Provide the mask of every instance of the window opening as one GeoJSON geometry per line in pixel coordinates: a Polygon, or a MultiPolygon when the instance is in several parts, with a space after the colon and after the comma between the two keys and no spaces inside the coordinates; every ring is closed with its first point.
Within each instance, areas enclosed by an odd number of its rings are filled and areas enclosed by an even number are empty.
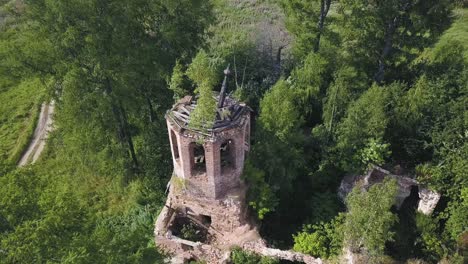
{"type": "Polygon", "coordinates": [[[179,155],[178,144],[177,138],[174,132],[174,131],[171,130],[171,135],[172,147],[174,155],[174,157],[176,160],[179,159],[179,155]]]}
{"type": "Polygon", "coordinates": [[[191,148],[193,152],[192,169],[194,175],[197,174],[205,173],[206,171],[206,165],[205,150],[203,146],[203,145],[196,143],[191,143],[191,148]]]}
{"type": "Polygon", "coordinates": [[[245,127],[245,133],[244,131],[245,136],[244,137],[246,138],[244,138],[246,146],[249,146],[250,144],[250,123],[248,123],[245,127]]]}
{"type": "Polygon", "coordinates": [[[211,217],[207,215],[200,215],[201,220],[202,224],[209,227],[211,225],[212,221],[211,217]]]}
{"type": "Polygon", "coordinates": [[[234,156],[235,158],[234,151],[235,151],[234,144],[233,140],[230,139],[225,141],[221,144],[220,153],[221,151],[221,168],[223,169],[230,168],[234,168],[235,166],[235,161],[234,156]]]}

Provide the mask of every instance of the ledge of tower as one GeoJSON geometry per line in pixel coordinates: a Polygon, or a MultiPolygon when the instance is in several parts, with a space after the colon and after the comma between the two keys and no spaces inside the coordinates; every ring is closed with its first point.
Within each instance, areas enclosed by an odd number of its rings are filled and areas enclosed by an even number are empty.
{"type": "MultiPolygon", "coordinates": [[[[173,105],[172,109],[166,113],[166,117],[174,124],[181,129],[191,130],[203,133],[204,132],[217,132],[239,125],[242,121],[242,117],[248,112],[253,111],[245,103],[241,103],[229,96],[226,96],[223,104],[221,107],[217,107],[216,117],[213,126],[206,129],[206,131],[198,131],[190,127],[189,126],[191,113],[193,112],[197,105],[197,97],[191,96],[185,96],[173,105]]],[[[213,98],[218,102],[220,94],[214,91],[213,98]]]]}

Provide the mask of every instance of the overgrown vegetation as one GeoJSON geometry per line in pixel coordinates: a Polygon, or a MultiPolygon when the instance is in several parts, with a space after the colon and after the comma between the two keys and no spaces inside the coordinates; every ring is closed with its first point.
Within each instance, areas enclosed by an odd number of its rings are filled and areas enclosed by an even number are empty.
{"type": "Polygon", "coordinates": [[[181,62],[189,62],[204,39],[203,33],[212,19],[210,3],[189,0],[178,3],[163,1],[107,2],[89,0],[68,2],[32,1],[13,1],[2,6],[8,16],[1,28],[1,40],[0,63],[2,132],[0,191],[0,263],[163,263],[164,256],[155,248],[153,234],[154,220],[164,200],[165,186],[170,177],[171,163],[166,155],[169,151],[163,116],[165,111],[171,104],[173,93],[165,87],[177,58],[181,62]],[[15,161],[5,159],[14,155],[14,148],[23,148],[25,144],[19,144],[27,127],[34,124],[38,106],[46,93],[55,99],[57,107],[54,123],[57,128],[51,136],[41,160],[36,165],[21,169],[14,169],[15,161]]]}
{"type": "MultiPolygon", "coordinates": [[[[384,259],[460,263],[467,260],[468,182],[467,110],[468,100],[467,9],[461,1],[271,0],[162,1],[158,0],[114,1],[82,0],[66,1],[25,0],[1,2],[0,23],[0,263],[162,263],[163,255],[155,248],[152,235],[153,222],[164,201],[165,187],[170,178],[172,166],[164,115],[174,100],[188,94],[198,94],[201,106],[193,124],[202,129],[213,121],[215,103],[211,92],[219,89],[223,69],[230,63],[232,72],[228,92],[253,107],[252,147],[243,178],[250,184],[249,203],[261,224],[261,233],[274,246],[294,249],[317,257],[338,259],[344,247],[377,261],[384,259]],[[337,189],[344,175],[363,173],[370,165],[398,166],[428,187],[442,193],[442,200],[431,217],[392,208],[392,194],[396,193],[391,183],[377,185],[366,191],[356,188],[344,204],[337,196],[337,189]],[[55,129],[40,162],[18,170],[15,164],[33,130],[40,103],[50,99],[56,100],[55,129]],[[404,233],[403,222],[415,227],[411,232],[404,233]]],[[[234,263],[276,263],[236,249],[232,255],[234,263]]]]}
{"type": "Polygon", "coordinates": [[[44,86],[39,79],[26,80],[16,84],[0,87],[0,113],[0,158],[16,164],[20,156],[27,145],[33,133],[39,115],[40,105],[44,92],[44,86]]]}
{"type": "Polygon", "coordinates": [[[231,260],[233,264],[276,264],[280,262],[278,260],[266,257],[263,257],[253,253],[247,252],[237,248],[235,248],[231,253],[231,260]]]}

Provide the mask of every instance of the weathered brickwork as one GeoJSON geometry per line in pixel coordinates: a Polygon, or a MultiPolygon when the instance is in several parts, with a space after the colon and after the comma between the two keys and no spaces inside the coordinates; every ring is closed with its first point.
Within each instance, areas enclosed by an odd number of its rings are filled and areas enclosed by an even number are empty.
{"type": "Polygon", "coordinates": [[[240,177],[243,169],[245,154],[249,149],[250,119],[250,115],[247,111],[241,118],[238,125],[219,132],[215,132],[209,136],[197,134],[196,132],[178,128],[169,120],[167,120],[168,131],[172,152],[174,170],[174,174],[187,182],[188,186],[187,191],[192,193],[195,196],[203,196],[214,199],[223,197],[230,189],[239,187],[241,183],[240,177]],[[194,150],[197,144],[203,146],[204,152],[203,156],[205,165],[204,171],[195,170],[195,155],[194,150]],[[232,149],[230,155],[233,162],[228,166],[223,166],[221,160],[221,152],[222,144],[227,141],[231,141],[229,145],[232,149]]]}

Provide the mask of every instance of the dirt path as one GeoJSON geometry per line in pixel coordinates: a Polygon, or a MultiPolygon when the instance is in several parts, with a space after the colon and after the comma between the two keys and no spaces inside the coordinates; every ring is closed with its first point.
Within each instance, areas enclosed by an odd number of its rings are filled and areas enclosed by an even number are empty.
{"type": "Polygon", "coordinates": [[[55,105],[53,101],[48,104],[42,103],[41,110],[38,122],[30,143],[19,161],[18,166],[23,166],[34,163],[39,157],[45,146],[46,140],[50,131],[53,129],[52,124],[53,122],[52,117],[54,110],[55,105]]]}

